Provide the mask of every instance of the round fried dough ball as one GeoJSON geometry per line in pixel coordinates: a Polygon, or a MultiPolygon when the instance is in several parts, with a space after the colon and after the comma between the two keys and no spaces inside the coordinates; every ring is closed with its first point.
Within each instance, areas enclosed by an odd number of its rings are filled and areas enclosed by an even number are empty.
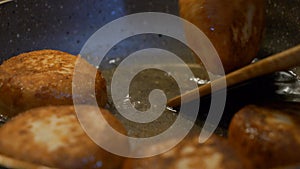
{"type": "Polygon", "coordinates": [[[251,163],[255,169],[265,169],[282,166],[300,164],[300,116],[299,114],[300,106],[296,109],[272,107],[249,105],[239,111],[234,117],[229,128],[229,141],[241,155],[245,157],[247,163],[251,163]]]}
{"type": "MultiPolygon", "coordinates": [[[[264,29],[264,18],[265,9],[263,0],[179,0],[180,14],[181,17],[189,21],[198,27],[202,31],[203,31],[210,40],[216,49],[223,64],[224,69],[227,73],[250,63],[255,58],[260,47],[264,29]]],[[[218,73],[219,69],[216,65],[215,59],[211,58],[204,58],[208,64],[207,69],[214,73],[218,73]]],[[[188,42],[193,43],[193,36],[186,32],[188,42]]],[[[196,59],[201,62],[197,56],[196,59]]],[[[200,44],[193,44],[196,45],[202,45],[200,44]]]]}
{"type": "MultiPolygon", "coordinates": [[[[165,153],[153,157],[140,159],[126,159],[124,164],[123,169],[197,169],[195,168],[204,169],[241,169],[245,168],[241,162],[241,161],[234,151],[225,139],[217,136],[213,136],[205,143],[201,145],[198,141],[198,137],[189,138],[185,140],[172,149],[165,153]]],[[[163,147],[169,144],[167,140],[159,145],[155,145],[148,147],[148,151],[155,151],[159,147],[163,147]]]]}
{"type": "MultiPolygon", "coordinates": [[[[81,58],[64,52],[53,50],[40,50],[21,54],[11,58],[4,62],[0,67],[0,113],[10,117],[12,117],[21,112],[35,107],[51,105],[69,105],[73,104],[72,95],[72,84],[75,62],[78,60],[82,66],[79,75],[81,76],[83,85],[87,85],[85,81],[86,78],[91,77],[90,73],[97,69],[81,58]]],[[[99,106],[104,106],[107,101],[107,97],[106,84],[104,79],[101,75],[101,71],[97,71],[95,82],[95,88],[96,98],[99,106]]],[[[80,98],[85,98],[85,95],[89,95],[90,91],[86,88],[82,87],[81,89],[83,94],[80,98]]],[[[85,100],[82,100],[83,104],[85,100]]]]}
{"type": "MultiPolygon", "coordinates": [[[[42,107],[31,109],[18,115],[3,125],[0,129],[0,154],[2,154],[15,159],[56,168],[77,169],[89,169],[93,168],[110,169],[117,169],[121,165],[123,158],[110,153],[104,150],[90,139],[81,126],[78,120],[73,106],[50,106],[48,107],[42,107]]],[[[103,116],[110,125],[119,132],[125,134],[125,130],[121,123],[106,110],[100,109],[103,116]]],[[[105,137],[102,140],[116,143],[117,147],[128,149],[128,139],[116,139],[105,137]]],[[[89,113],[100,108],[96,107],[79,105],[79,108],[84,110],[86,114],[85,119],[91,121],[94,119],[89,119],[89,113]]],[[[108,136],[103,132],[107,131],[105,126],[102,122],[100,128],[96,128],[97,133],[101,133],[101,136],[108,136]]]]}

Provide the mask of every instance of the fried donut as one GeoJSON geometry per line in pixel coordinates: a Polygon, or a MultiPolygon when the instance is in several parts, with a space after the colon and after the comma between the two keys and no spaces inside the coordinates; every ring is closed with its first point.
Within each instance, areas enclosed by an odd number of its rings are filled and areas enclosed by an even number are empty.
{"type": "MultiPolygon", "coordinates": [[[[20,112],[36,107],[52,105],[69,105],[73,104],[72,95],[72,84],[75,62],[78,61],[82,65],[81,76],[83,85],[87,85],[85,81],[86,78],[91,76],[89,73],[97,70],[82,58],[60,51],[50,50],[40,50],[21,54],[11,58],[4,62],[0,67],[0,113],[9,117],[13,117],[20,112]]],[[[101,75],[101,71],[97,71],[95,82],[95,88],[96,98],[99,106],[104,106],[107,101],[107,97],[106,84],[104,79],[101,75]]],[[[90,93],[87,88],[81,87],[83,95],[79,97],[83,98],[90,93]]],[[[84,100],[82,100],[82,104],[84,104],[84,100]]]]}
{"type": "MultiPolygon", "coordinates": [[[[163,154],[148,158],[140,159],[126,159],[124,164],[123,169],[179,169],[193,169],[197,168],[206,169],[241,169],[245,168],[241,162],[241,161],[234,151],[225,139],[217,136],[213,136],[205,143],[201,145],[198,141],[198,137],[189,138],[185,140],[174,148],[163,154]]],[[[155,150],[158,147],[163,147],[169,144],[168,140],[160,145],[155,145],[148,147],[149,151],[155,150]]]]}
{"type": "MultiPolygon", "coordinates": [[[[255,58],[260,47],[264,29],[264,23],[265,5],[263,0],[179,0],[180,16],[189,21],[195,25],[206,34],[216,49],[223,64],[224,69],[227,73],[250,63],[255,58]]],[[[220,69],[216,65],[215,59],[211,58],[205,58],[205,62],[208,63],[207,67],[210,72],[217,73],[220,69]]],[[[194,44],[194,36],[186,32],[188,42],[195,46],[202,44],[194,44]]],[[[197,56],[196,59],[201,62],[197,56]]]]}
{"type": "MultiPolygon", "coordinates": [[[[110,169],[116,169],[122,164],[123,158],[110,153],[104,150],[90,139],[84,131],[79,123],[73,106],[50,106],[48,107],[42,107],[31,109],[14,117],[0,128],[0,154],[19,160],[49,167],[76,169],[89,169],[93,168],[110,169]]],[[[119,121],[115,118],[106,110],[100,109],[102,114],[108,123],[116,130],[121,133],[126,134],[126,131],[119,121]]],[[[125,149],[129,149],[127,139],[114,139],[106,137],[107,138],[99,138],[105,141],[116,143],[117,147],[125,149]]],[[[85,120],[90,120],[89,113],[98,109],[97,107],[79,105],[79,108],[83,109],[87,116],[84,116],[85,120]]],[[[94,129],[103,134],[106,130],[105,126],[101,122],[100,131],[98,127],[94,129]]]]}
{"type": "Polygon", "coordinates": [[[282,108],[267,106],[263,106],[249,105],[240,110],[234,117],[229,128],[229,141],[233,146],[248,162],[252,164],[254,169],[265,169],[282,166],[300,164],[300,117],[298,113],[300,109],[282,108]]]}

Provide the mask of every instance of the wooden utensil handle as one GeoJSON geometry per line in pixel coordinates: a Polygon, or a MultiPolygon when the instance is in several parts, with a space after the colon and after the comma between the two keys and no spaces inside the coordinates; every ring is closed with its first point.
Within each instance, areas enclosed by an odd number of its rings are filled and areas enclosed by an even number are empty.
{"type": "MultiPolygon", "coordinates": [[[[253,78],[269,74],[277,71],[284,70],[288,69],[293,67],[300,66],[300,44],[294,47],[274,55],[268,57],[255,63],[249,65],[233,72],[223,77],[212,82],[216,90],[222,89],[223,85],[217,85],[226,78],[227,87],[240,83],[253,78]]],[[[211,90],[211,84],[206,84],[183,95],[179,96],[173,98],[168,101],[167,105],[171,107],[176,107],[180,105],[182,99],[182,102],[189,102],[198,98],[194,98],[195,92],[199,92],[203,96],[210,94],[211,90]]]]}

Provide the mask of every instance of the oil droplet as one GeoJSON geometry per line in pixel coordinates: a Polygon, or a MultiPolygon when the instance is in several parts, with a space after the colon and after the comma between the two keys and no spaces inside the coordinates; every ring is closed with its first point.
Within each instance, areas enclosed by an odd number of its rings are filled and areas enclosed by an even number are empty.
{"type": "Polygon", "coordinates": [[[190,81],[196,82],[198,85],[203,85],[209,83],[209,81],[208,80],[204,80],[200,78],[197,78],[194,77],[190,78],[190,81]]]}
{"type": "Polygon", "coordinates": [[[177,109],[176,111],[174,108],[167,106],[166,109],[174,113],[177,113],[177,109]]]}
{"type": "Polygon", "coordinates": [[[115,64],[117,62],[115,61],[117,60],[113,59],[109,61],[109,64],[115,64]]]}

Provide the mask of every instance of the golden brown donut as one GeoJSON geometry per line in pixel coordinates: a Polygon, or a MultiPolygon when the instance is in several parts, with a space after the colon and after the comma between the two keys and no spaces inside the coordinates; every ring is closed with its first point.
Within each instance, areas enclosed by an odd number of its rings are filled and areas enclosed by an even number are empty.
{"type": "Polygon", "coordinates": [[[249,105],[239,111],[234,117],[229,128],[229,141],[236,149],[248,162],[253,164],[253,168],[258,169],[266,169],[276,167],[296,164],[300,162],[300,114],[299,115],[300,106],[298,109],[292,108],[285,108],[249,105]]]}
{"type": "MultiPolygon", "coordinates": [[[[77,59],[85,66],[81,71],[82,73],[82,82],[85,86],[85,78],[90,77],[89,73],[97,69],[84,60],[73,55],[64,52],[52,50],[40,50],[21,54],[11,58],[4,62],[0,67],[0,113],[10,117],[14,116],[20,112],[36,107],[51,105],[69,105],[73,104],[72,97],[72,81],[75,63],[77,59]]],[[[101,75],[101,71],[97,71],[95,83],[95,89],[97,101],[99,106],[105,106],[107,99],[106,84],[104,79],[101,75]]],[[[88,94],[88,90],[82,87],[83,93],[88,94]]]]}
{"type": "MultiPolygon", "coordinates": [[[[148,158],[140,159],[126,159],[124,164],[123,169],[197,169],[195,168],[204,169],[244,169],[245,167],[241,162],[241,161],[234,151],[225,139],[217,136],[212,136],[207,142],[203,144],[199,144],[198,137],[194,137],[186,139],[174,148],[164,154],[148,158]]],[[[160,144],[149,147],[149,151],[155,150],[158,147],[163,147],[165,143],[167,145],[169,141],[160,144]]]]}
{"type": "MultiPolygon", "coordinates": [[[[6,123],[0,128],[0,154],[20,160],[43,165],[50,167],[69,169],[89,169],[93,168],[110,169],[116,169],[122,164],[123,158],[112,154],[102,149],[89,138],[84,131],[78,121],[73,106],[51,106],[49,107],[41,107],[29,110],[16,116],[6,123]]],[[[108,111],[101,109],[102,114],[111,126],[121,133],[125,133],[125,129],[117,119],[112,116],[108,111]]],[[[102,139],[106,141],[114,142],[119,146],[123,148],[128,148],[128,140],[122,139],[114,140],[106,138],[102,139]]],[[[87,114],[99,108],[90,106],[79,106],[83,108],[87,114]]],[[[105,126],[103,129],[96,131],[100,133],[105,131],[105,126]]]]}
{"type": "MultiPolygon", "coordinates": [[[[218,52],[224,68],[227,73],[248,64],[255,58],[260,47],[261,40],[263,35],[264,25],[264,0],[179,0],[180,16],[185,19],[196,25],[199,29],[203,31],[210,40],[218,52]]],[[[214,72],[217,70],[214,59],[210,58],[206,58],[209,65],[208,67],[209,71],[214,72]]],[[[189,32],[186,32],[188,38],[188,42],[193,43],[193,35],[189,35],[189,32]]],[[[197,57],[198,61],[201,60],[197,57]]]]}

